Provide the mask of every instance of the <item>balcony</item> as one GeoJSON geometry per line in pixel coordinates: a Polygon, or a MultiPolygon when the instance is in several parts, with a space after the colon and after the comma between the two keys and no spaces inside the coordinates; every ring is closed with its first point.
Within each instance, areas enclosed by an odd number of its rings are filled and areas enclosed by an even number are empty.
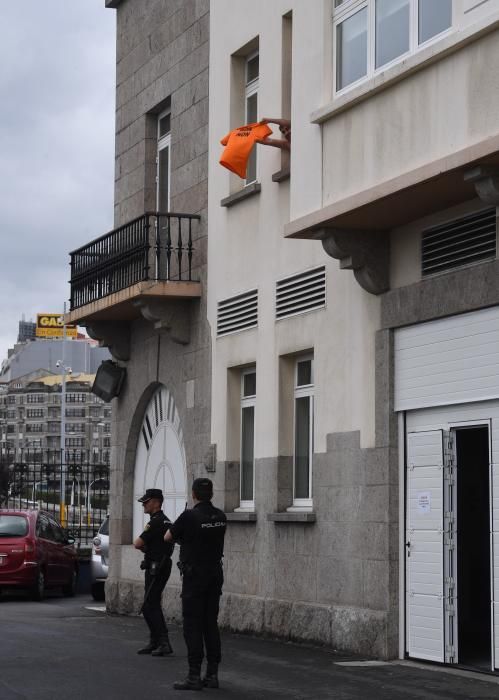
{"type": "Polygon", "coordinates": [[[158,301],[195,299],[201,296],[201,286],[199,281],[193,278],[194,261],[193,230],[201,217],[190,214],[149,212],[70,253],[71,259],[71,285],[70,310],[66,317],[66,322],[89,326],[106,322],[128,322],[145,315],[143,308],[158,301]]]}

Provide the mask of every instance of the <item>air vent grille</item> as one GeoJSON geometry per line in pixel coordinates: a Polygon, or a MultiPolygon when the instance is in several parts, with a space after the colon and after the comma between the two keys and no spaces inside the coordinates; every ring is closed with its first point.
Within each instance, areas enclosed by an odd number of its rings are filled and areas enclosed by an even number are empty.
{"type": "Polygon", "coordinates": [[[247,292],[218,302],[217,319],[217,337],[251,328],[256,327],[258,322],[258,290],[252,290],[247,292]]]}
{"type": "Polygon", "coordinates": [[[276,287],[276,320],[325,307],[326,301],[326,277],[325,266],[321,267],[291,276],[277,282],[276,287]]]}
{"type": "Polygon", "coordinates": [[[434,228],[429,229],[423,232],[422,241],[422,272],[423,276],[434,274],[496,257],[496,208],[490,208],[434,228]]]}

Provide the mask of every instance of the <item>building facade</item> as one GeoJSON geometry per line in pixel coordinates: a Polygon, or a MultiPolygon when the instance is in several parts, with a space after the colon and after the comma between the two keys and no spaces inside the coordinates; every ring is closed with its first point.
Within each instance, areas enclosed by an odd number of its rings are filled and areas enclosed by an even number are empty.
{"type": "Polygon", "coordinates": [[[250,14],[242,3],[220,0],[211,6],[208,315],[212,331],[212,441],[217,447],[217,481],[229,519],[224,621],[231,628],[317,642],[336,648],[388,658],[398,656],[499,668],[499,579],[497,573],[497,478],[498,342],[497,229],[499,134],[495,118],[499,97],[497,75],[499,16],[496,2],[469,0],[336,0],[332,2],[256,2],[250,14]],[[291,119],[291,163],[276,149],[260,145],[245,182],[219,167],[220,138],[236,126],[267,117],[291,119]]]}
{"type": "MultiPolygon", "coordinates": [[[[385,658],[400,656],[495,669],[499,666],[499,610],[497,482],[499,287],[497,283],[497,207],[499,203],[498,57],[499,13],[494,0],[339,0],[254,2],[250,11],[239,0],[208,2],[107,0],[117,11],[116,230],[72,253],[71,322],[83,323],[127,369],[127,383],[114,403],[112,475],[110,610],[137,611],[141,592],[137,555],[130,542],[143,522],[135,500],[145,486],[165,489],[167,512],[173,517],[184,507],[191,477],[206,473],[214,479],[217,503],[229,514],[221,624],[231,629],[323,644],[337,649],[385,658]],[[243,180],[219,166],[222,138],[234,128],[267,117],[291,122],[291,151],[258,144],[243,180]]],[[[164,602],[171,617],[178,615],[178,579],[173,577],[164,602]]]]}
{"type": "Polygon", "coordinates": [[[64,343],[62,339],[35,339],[21,341],[8,351],[8,356],[2,363],[0,374],[0,382],[7,382],[26,375],[38,369],[44,369],[52,373],[57,373],[58,364],[62,361],[76,373],[94,374],[102,361],[109,359],[109,353],[107,349],[99,347],[92,341],[81,339],[67,339],[64,343]]]}
{"type": "MultiPolygon", "coordinates": [[[[44,462],[47,454],[56,455],[61,451],[61,401],[62,377],[40,370],[14,380],[5,385],[1,396],[0,427],[2,455],[11,455],[19,462],[26,460],[44,462]]],[[[66,393],[64,450],[74,459],[102,464],[110,464],[111,408],[91,392],[94,375],[71,375],[66,378],[66,393]]]]}
{"type": "MultiPolygon", "coordinates": [[[[115,361],[126,367],[127,377],[120,395],[113,402],[110,529],[111,565],[106,597],[109,609],[122,612],[138,611],[143,593],[143,572],[139,569],[140,555],[132,546],[133,538],[144,529],[144,515],[137,498],[149,487],[161,488],[165,495],[164,509],[173,520],[185,507],[192,478],[213,467],[210,446],[210,336],[206,314],[208,57],[209,1],[145,0],[107,0],[105,5],[116,10],[117,43],[115,229],[72,253],[71,308],[67,321],[86,326],[88,333],[109,348],[115,361]]],[[[179,609],[178,595],[167,598],[179,609]]],[[[174,573],[170,585],[179,586],[179,578],[174,573]]]]}

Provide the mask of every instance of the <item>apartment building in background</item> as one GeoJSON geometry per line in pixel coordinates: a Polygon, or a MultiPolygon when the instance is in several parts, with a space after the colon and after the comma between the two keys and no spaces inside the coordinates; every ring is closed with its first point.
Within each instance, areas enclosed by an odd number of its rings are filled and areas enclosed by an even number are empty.
{"type": "MultiPolygon", "coordinates": [[[[111,560],[107,605],[111,611],[137,612],[142,592],[137,554],[130,543],[144,521],[135,500],[146,487],[163,487],[170,518],[183,510],[192,477],[206,474],[215,481],[216,501],[229,515],[221,624],[234,630],[322,644],[342,651],[383,658],[406,657],[492,670],[499,668],[498,457],[499,424],[497,207],[499,203],[499,77],[499,10],[494,0],[279,0],[244,4],[240,1],[106,0],[117,13],[116,229],[72,253],[70,321],[84,324],[128,371],[125,386],[113,403],[112,453],[111,560]],[[231,129],[264,118],[287,118],[291,124],[291,151],[258,144],[243,181],[220,166],[221,140],[231,129]]],[[[179,618],[178,578],[173,576],[164,600],[170,618],[179,618]]]]}
{"type": "Polygon", "coordinates": [[[38,370],[3,385],[0,397],[0,427],[2,460],[12,457],[15,462],[49,462],[47,455],[54,457],[63,449],[72,460],[101,464],[110,464],[111,406],[90,392],[95,375],[76,374],[66,377],[66,396],[64,441],[61,447],[61,420],[62,376],[38,370]]]}

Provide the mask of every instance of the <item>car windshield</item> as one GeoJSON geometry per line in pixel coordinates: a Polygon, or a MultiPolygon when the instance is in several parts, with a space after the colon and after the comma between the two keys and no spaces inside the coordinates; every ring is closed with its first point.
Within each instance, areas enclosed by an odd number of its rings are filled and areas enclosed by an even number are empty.
{"type": "Polygon", "coordinates": [[[8,515],[0,514],[0,537],[24,537],[28,532],[28,523],[26,518],[21,515],[8,515]]]}
{"type": "Polygon", "coordinates": [[[102,524],[99,530],[99,534],[104,535],[109,535],[109,518],[106,518],[106,519],[102,524]]]}

